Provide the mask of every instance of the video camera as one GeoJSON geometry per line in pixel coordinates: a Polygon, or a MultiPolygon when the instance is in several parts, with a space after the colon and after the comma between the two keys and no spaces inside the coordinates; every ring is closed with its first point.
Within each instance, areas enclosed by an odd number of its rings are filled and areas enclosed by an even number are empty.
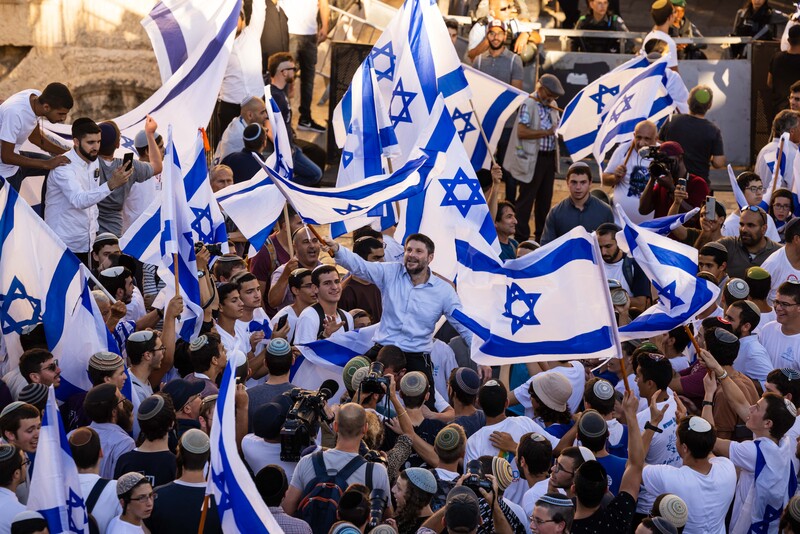
{"type": "Polygon", "coordinates": [[[484,476],[482,465],[479,460],[472,460],[467,463],[465,471],[469,476],[463,481],[462,485],[471,489],[478,495],[480,495],[479,489],[482,488],[489,493],[493,490],[492,483],[484,476]]]}
{"type": "Polygon", "coordinates": [[[318,391],[312,391],[295,388],[289,394],[294,404],[286,416],[286,420],[281,429],[281,448],[280,457],[281,461],[294,462],[299,461],[302,450],[311,445],[319,431],[321,421],[331,423],[334,419],[326,415],[324,409],[327,400],[333,396],[338,390],[338,385],[335,380],[329,379],[324,382],[318,391]]]}
{"type": "Polygon", "coordinates": [[[195,253],[198,253],[204,246],[212,256],[221,256],[225,253],[222,250],[223,243],[210,243],[206,244],[198,241],[194,244],[195,253]]]}
{"type": "Polygon", "coordinates": [[[660,152],[658,146],[649,146],[641,148],[638,152],[639,157],[643,159],[648,159],[652,160],[648,168],[650,176],[654,178],[658,178],[669,175],[674,178],[677,173],[676,164],[670,157],[660,152]]]}
{"type": "Polygon", "coordinates": [[[384,369],[385,367],[383,363],[375,361],[370,364],[369,371],[368,373],[361,382],[360,387],[362,394],[374,393],[380,395],[388,392],[389,384],[389,378],[384,376],[384,369]]]}

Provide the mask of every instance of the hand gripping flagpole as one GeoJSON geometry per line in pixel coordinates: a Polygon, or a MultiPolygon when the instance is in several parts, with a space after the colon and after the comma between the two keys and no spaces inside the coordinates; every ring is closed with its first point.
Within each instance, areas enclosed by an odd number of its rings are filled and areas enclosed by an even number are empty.
{"type": "Polygon", "coordinates": [[[779,146],[775,163],[775,167],[774,171],[773,178],[770,190],[770,199],[774,192],[777,187],[777,182],[780,171],[780,163],[783,155],[784,145],[785,140],[784,135],[781,135],[779,146]]]}
{"type": "Polygon", "coordinates": [[[290,217],[288,211],[288,200],[285,205],[283,210],[285,227],[288,237],[287,239],[290,258],[294,257],[293,237],[292,235],[290,223],[290,217]]]}

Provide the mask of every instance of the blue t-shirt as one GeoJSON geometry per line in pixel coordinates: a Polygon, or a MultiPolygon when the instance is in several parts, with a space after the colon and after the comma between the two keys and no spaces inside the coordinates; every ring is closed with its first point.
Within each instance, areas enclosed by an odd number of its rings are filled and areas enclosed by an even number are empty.
{"type": "Polygon", "coordinates": [[[626,460],[613,455],[609,455],[607,456],[597,458],[597,461],[605,468],[609,481],[609,491],[616,496],[619,492],[620,483],[626,467],[626,460]]]}
{"type": "Polygon", "coordinates": [[[561,424],[559,423],[544,427],[546,431],[553,436],[560,439],[571,429],[575,422],[571,421],[567,424],[561,424]]]}

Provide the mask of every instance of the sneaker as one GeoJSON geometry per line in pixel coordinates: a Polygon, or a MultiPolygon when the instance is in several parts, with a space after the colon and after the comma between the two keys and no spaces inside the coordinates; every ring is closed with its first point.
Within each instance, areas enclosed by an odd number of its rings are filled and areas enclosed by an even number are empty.
{"type": "Polygon", "coordinates": [[[302,119],[298,121],[298,129],[300,130],[317,132],[318,133],[325,133],[327,130],[327,128],[317,123],[312,119],[308,119],[304,120],[302,119]]]}

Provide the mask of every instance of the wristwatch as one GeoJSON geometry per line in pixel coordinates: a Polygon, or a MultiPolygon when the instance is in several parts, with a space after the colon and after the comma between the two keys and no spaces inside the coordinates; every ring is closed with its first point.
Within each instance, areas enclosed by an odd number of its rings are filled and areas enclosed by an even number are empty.
{"type": "Polygon", "coordinates": [[[659,428],[658,426],[654,425],[649,421],[647,421],[644,426],[645,431],[646,430],[651,430],[654,432],[659,433],[663,433],[663,429],[659,428]]]}
{"type": "Polygon", "coordinates": [[[703,407],[708,406],[713,407],[715,402],[711,401],[704,400],[703,399],[702,404],[703,407]]]}

